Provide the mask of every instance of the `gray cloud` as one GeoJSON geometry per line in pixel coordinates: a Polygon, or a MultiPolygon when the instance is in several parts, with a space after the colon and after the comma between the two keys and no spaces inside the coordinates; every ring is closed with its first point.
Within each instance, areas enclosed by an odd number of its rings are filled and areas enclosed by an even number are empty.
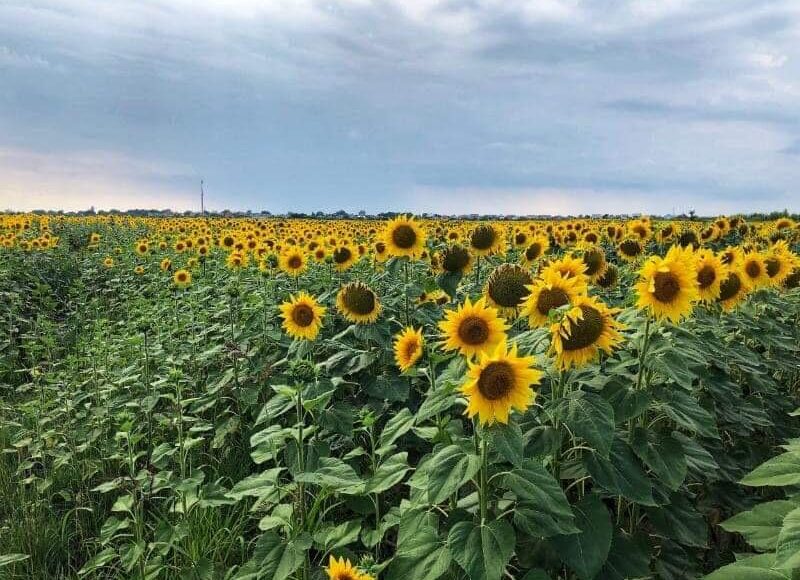
{"type": "MultiPolygon", "coordinates": [[[[573,191],[571,203],[593,208],[601,192],[632,192],[654,211],[670,211],[664,195],[686,199],[702,197],[710,207],[769,208],[800,203],[796,157],[800,98],[800,8],[793,0],[709,2],[684,0],[642,1],[517,0],[389,1],[235,0],[228,3],[155,0],[140,3],[102,0],[8,0],[0,6],[0,148],[66,160],[92,152],[128,160],[124,166],[95,164],[94,195],[105,186],[111,204],[116,182],[120,191],[148,187],[168,205],[187,202],[203,175],[214,206],[280,210],[425,208],[419,191],[435,191],[459,212],[459,193],[497,191],[527,207],[526,191],[573,191]],[[164,175],[163,167],[181,167],[181,176],[164,175]]],[[[49,162],[37,173],[56,200],[64,173],[49,162]]],[[[0,182],[0,206],[17,205],[26,181],[17,173],[14,192],[0,182]]],[[[63,203],[90,205],[91,200],[64,181],[63,203]]]]}

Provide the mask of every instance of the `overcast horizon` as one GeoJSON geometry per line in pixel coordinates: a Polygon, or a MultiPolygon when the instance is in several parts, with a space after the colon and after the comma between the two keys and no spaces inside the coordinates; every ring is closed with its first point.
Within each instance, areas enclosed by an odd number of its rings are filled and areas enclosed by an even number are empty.
{"type": "Polygon", "coordinates": [[[494,0],[281,1],[235,0],[224,5],[207,1],[155,0],[137,3],[102,0],[4,0],[0,12],[0,207],[17,210],[165,208],[199,210],[200,179],[204,179],[207,210],[395,212],[466,214],[698,213],[704,215],[800,209],[800,3],[789,0],[664,1],[494,0]]]}

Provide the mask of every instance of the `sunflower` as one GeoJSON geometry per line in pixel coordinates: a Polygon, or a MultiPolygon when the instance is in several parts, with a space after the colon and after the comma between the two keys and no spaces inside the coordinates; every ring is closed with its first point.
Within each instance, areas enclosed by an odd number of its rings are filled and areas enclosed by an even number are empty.
{"type": "Polygon", "coordinates": [[[562,276],[570,278],[577,278],[580,284],[585,286],[588,283],[585,275],[586,267],[585,263],[579,258],[568,254],[558,260],[551,262],[545,266],[541,272],[542,276],[550,272],[560,273],[562,276]]]}
{"type": "Polygon", "coordinates": [[[546,236],[540,235],[532,239],[531,240],[521,256],[522,263],[526,266],[530,266],[545,254],[549,247],[549,240],[546,236]]]}
{"type": "Polygon", "coordinates": [[[307,268],[307,259],[304,252],[298,246],[292,246],[280,254],[278,263],[280,270],[292,276],[298,276],[304,272],[307,268]]]}
{"type": "Polygon", "coordinates": [[[603,276],[608,266],[606,259],[605,253],[602,248],[596,246],[592,246],[583,251],[581,258],[586,267],[584,274],[588,277],[591,282],[594,282],[603,276]]]}
{"type": "Polygon", "coordinates": [[[545,326],[548,322],[550,311],[573,302],[576,297],[587,292],[586,286],[582,282],[582,278],[574,277],[566,277],[559,272],[553,270],[546,271],[528,288],[530,292],[525,301],[522,308],[522,314],[528,317],[529,326],[533,328],[545,326]]]}
{"type": "Polygon", "coordinates": [[[499,422],[506,425],[511,408],[523,412],[534,402],[535,392],[530,386],[541,382],[542,372],[533,367],[534,357],[518,357],[516,343],[509,350],[505,338],[490,353],[482,353],[478,363],[470,362],[465,382],[460,391],[469,399],[465,413],[471,418],[477,415],[481,424],[499,422]]]}
{"type": "Polygon", "coordinates": [[[783,281],[783,287],[788,290],[800,287],[800,266],[796,266],[790,273],[783,281]]]}
{"type": "Polygon", "coordinates": [[[782,239],[773,245],[768,252],[765,259],[766,272],[770,279],[770,283],[774,285],[781,285],[787,277],[791,274],[796,258],[789,248],[787,243],[782,239]]]}
{"type": "Polygon", "coordinates": [[[356,253],[351,246],[346,244],[337,247],[333,250],[332,255],[333,262],[337,271],[341,272],[345,271],[353,265],[357,257],[356,253]]]}
{"type": "Polygon", "coordinates": [[[184,269],[179,269],[174,272],[173,277],[173,283],[179,288],[184,288],[188,287],[191,283],[192,278],[191,274],[188,270],[184,269]]]}
{"type": "Polygon", "coordinates": [[[141,256],[146,255],[149,251],[149,245],[147,241],[144,240],[137,242],[135,250],[137,254],[141,256]]]}
{"type": "Polygon", "coordinates": [[[573,366],[579,368],[596,359],[601,351],[609,354],[623,339],[619,331],[624,327],[612,317],[619,309],[610,309],[596,297],[578,296],[573,302],[573,307],[565,313],[561,320],[550,325],[551,341],[550,352],[556,356],[555,364],[558,368],[564,370],[573,366]]]}
{"type": "Polygon", "coordinates": [[[504,241],[500,233],[495,226],[489,223],[484,224],[480,224],[474,228],[469,237],[470,248],[473,253],[479,256],[486,256],[502,252],[504,241]]]}
{"type": "Polygon", "coordinates": [[[635,239],[630,238],[622,241],[617,247],[618,253],[621,259],[628,262],[633,262],[643,253],[644,249],[641,242],[635,239]]]}
{"type": "Polygon", "coordinates": [[[134,273],[137,275],[143,275],[145,271],[143,266],[141,265],[137,265],[134,269],[134,273]]]}
{"type": "Polygon", "coordinates": [[[105,259],[104,257],[103,263],[104,267],[111,269],[114,265],[114,259],[110,257],[106,257],[105,259]]]}
{"type": "Polygon", "coordinates": [[[378,241],[373,244],[373,252],[372,252],[376,262],[381,263],[386,261],[389,256],[387,246],[385,242],[381,241],[378,241]]]}
{"type": "Polygon", "coordinates": [[[328,566],[326,570],[329,580],[375,580],[371,575],[361,572],[343,557],[338,560],[331,555],[328,566]]]}
{"type": "Polygon", "coordinates": [[[728,269],[722,262],[721,258],[708,249],[700,249],[697,254],[697,259],[695,268],[699,294],[701,301],[707,303],[713,302],[719,297],[720,291],[720,287],[723,281],[727,277],[728,269]]]}
{"type": "Polygon", "coordinates": [[[742,271],[749,288],[756,289],[769,285],[770,281],[764,256],[758,252],[751,251],[745,254],[742,266],[742,271]]]}
{"type": "Polygon", "coordinates": [[[694,267],[694,260],[690,258],[686,251],[678,246],[673,246],[664,258],[653,256],[646,261],[639,273],[639,280],[635,285],[638,295],[637,306],[643,309],[647,308],[658,319],[667,318],[675,322],[690,314],[693,308],[693,303],[700,298],[694,267]]]}
{"type": "Polygon", "coordinates": [[[413,218],[405,216],[400,216],[388,222],[382,236],[388,252],[390,256],[415,258],[420,255],[424,247],[426,236],[418,224],[413,218]]]}
{"type": "Polygon", "coordinates": [[[226,265],[232,270],[238,270],[247,267],[249,259],[247,254],[239,251],[232,251],[228,256],[226,260],[226,265]]]}
{"type": "Polygon", "coordinates": [[[458,244],[454,244],[445,248],[441,253],[439,259],[439,265],[443,272],[454,274],[458,273],[465,274],[471,270],[472,266],[472,256],[468,249],[458,244]]]}
{"type": "Polygon", "coordinates": [[[377,296],[374,291],[362,282],[351,282],[342,287],[338,292],[336,302],[339,312],[349,321],[358,324],[365,324],[374,322],[378,317],[381,311],[381,305],[377,296]]]}
{"type": "Polygon", "coordinates": [[[424,341],[421,329],[416,330],[412,327],[407,327],[395,337],[394,344],[394,353],[396,364],[401,371],[404,372],[411,368],[421,356],[423,352],[424,341]]]}
{"type": "Polygon", "coordinates": [[[595,281],[596,285],[605,290],[611,289],[616,286],[619,280],[619,270],[614,264],[608,264],[604,274],[595,281]]]}
{"type": "Polygon", "coordinates": [[[443,349],[448,350],[457,350],[466,357],[471,358],[483,352],[489,351],[506,338],[505,332],[508,327],[495,308],[488,307],[484,297],[472,304],[468,296],[465,303],[461,305],[455,310],[445,310],[445,320],[439,321],[439,327],[444,335],[443,349]]]}
{"type": "Polygon", "coordinates": [[[747,282],[746,275],[739,269],[731,269],[727,277],[721,284],[719,297],[717,299],[725,311],[729,311],[736,307],[745,297],[750,289],[747,282]]]}
{"type": "Polygon", "coordinates": [[[744,251],[738,246],[729,246],[721,253],[720,258],[722,263],[730,268],[740,268],[744,261],[744,251]]]}
{"type": "Polygon", "coordinates": [[[319,305],[315,298],[302,290],[299,294],[291,296],[289,300],[282,303],[279,307],[283,321],[282,326],[289,336],[308,340],[315,340],[322,325],[322,320],[327,309],[319,305]]]}
{"type": "Polygon", "coordinates": [[[530,292],[528,288],[533,282],[533,278],[527,269],[515,264],[505,263],[496,268],[487,279],[484,292],[487,304],[496,307],[501,314],[508,318],[516,318],[521,305],[530,292]]]}

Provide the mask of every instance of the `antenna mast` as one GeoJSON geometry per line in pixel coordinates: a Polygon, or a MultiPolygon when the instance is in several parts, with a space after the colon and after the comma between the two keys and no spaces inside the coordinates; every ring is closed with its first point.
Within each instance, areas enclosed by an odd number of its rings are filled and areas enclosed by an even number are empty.
{"type": "Polygon", "coordinates": [[[201,178],[201,196],[200,194],[201,200],[201,215],[205,218],[204,201],[204,182],[201,178]]]}

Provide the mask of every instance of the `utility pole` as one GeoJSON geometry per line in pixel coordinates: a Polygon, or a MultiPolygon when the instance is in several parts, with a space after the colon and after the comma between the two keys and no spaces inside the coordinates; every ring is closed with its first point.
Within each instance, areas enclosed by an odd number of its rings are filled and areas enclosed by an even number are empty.
{"type": "Polygon", "coordinates": [[[205,217],[204,202],[204,182],[201,178],[201,190],[200,194],[201,200],[201,213],[202,217],[205,217]]]}

